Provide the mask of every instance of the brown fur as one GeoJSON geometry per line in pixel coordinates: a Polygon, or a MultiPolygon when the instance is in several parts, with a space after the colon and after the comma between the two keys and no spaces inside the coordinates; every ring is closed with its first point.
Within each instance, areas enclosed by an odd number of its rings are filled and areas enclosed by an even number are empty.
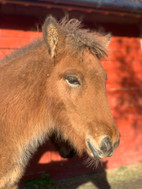
{"type": "Polygon", "coordinates": [[[71,146],[81,155],[85,150],[90,156],[91,154],[86,144],[86,139],[92,140],[94,147],[99,149],[100,142],[104,136],[109,136],[113,144],[117,142],[119,138],[119,133],[113,120],[109,106],[107,101],[105,85],[106,74],[98,59],[105,56],[108,43],[108,36],[102,36],[95,32],[91,32],[88,30],[80,29],[80,22],[77,20],[68,20],[64,19],[59,25],[54,18],[48,17],[43,27],[43,39],[36,42],[29,46],[18,51],[9,57],[2,60],[0,64],[0,152],[0,189],[4,189],[16,187],[18,182],[22,175],[30,157],[41,143],[47,138],[49,134],[55,131],[65,139],[69,141],[71,146]],[[75,76],[81,85],[68,83],[68,76],[75,76]]]}

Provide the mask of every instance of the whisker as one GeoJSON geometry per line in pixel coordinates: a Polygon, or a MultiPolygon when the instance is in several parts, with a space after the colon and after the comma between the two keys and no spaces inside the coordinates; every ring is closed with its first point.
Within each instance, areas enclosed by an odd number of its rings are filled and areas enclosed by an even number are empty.
{"type": "Polygon", "coordinates": [[[98,159],[93,158],[89,156],[86,154],[84,154],[83,159],[84,159],[83,164],[88,168],[97,169],[99,167],[99,163],[100,163],[102,162],[98,159]]]}

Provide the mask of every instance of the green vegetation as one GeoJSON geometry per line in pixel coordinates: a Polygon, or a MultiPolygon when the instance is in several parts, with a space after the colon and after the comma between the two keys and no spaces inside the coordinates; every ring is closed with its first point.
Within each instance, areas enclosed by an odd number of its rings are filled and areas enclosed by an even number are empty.
{"type": "Polygon", "coordinates": [[[127,167],[125,166],[120,166],[118,170],[119,171],[123,171],[127,169],[127,167]]]}
{"type": "Polygon", "coordinates": [[[24,187],[26,187],[26,189],[45,189],[43,188],[49,189],[53,189],[54,187],[54,180],[51,179],[49,174],[42,174],[40,178],[33,178],[28,180],[24,182],[24,187]]]}

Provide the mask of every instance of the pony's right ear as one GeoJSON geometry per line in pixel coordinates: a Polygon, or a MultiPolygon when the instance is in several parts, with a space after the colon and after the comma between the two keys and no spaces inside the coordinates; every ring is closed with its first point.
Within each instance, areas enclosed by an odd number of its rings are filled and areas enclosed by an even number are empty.
{"type": "Polygon", "coordinates": [[[59,34],[58,29],[59,31],[59,26],[56,20],[56,19],[51,16],[49,16],[45,21],[45,22],[43,26],[43,38],[47,45],[49,49],[49,52],[52,58],[55,57],[56,53],[57,44],[58,42],[59,34]]]}
{"type": "Polygon", "coordinates": [[[109,32],[106,36],[105,34],[105,40],[104,40],[106,48],[108,48],[109,45],[111,40],[111,34],[109,32]]]}

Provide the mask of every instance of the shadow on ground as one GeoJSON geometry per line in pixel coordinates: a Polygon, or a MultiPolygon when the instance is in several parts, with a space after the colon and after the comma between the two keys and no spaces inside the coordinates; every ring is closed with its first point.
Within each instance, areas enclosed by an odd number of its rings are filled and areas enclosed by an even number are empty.
{"type": "Polygon", "coordinates": [[[40,160],[42,156],[46,153],[46,149],[48,145],[48,150],[51,154],[56,153],[55,148],[52,144],[48,143],[49,145],[45,144],[39,148],[39,149],[30,162],[29,165],[21,182],[21,188],[22,188],[24,181],[29,179],[32,178],[39,178],[41,174],[46,173],[48,173],[55,181],[55,188],[64,189],[68,188],[74,189],[72,188],[77,188],[81,185],[87,184],[88,182],[93,184],[95,189],[96,186],[99,189],[110,189],[110,186],[107,180],[106,169],[107,162],[99,163],[98,167],[96,169],[95,165],[88,167],[87,166],[87,161],[85,164],[85,160],[88,158],[86,154],[82,157],[79,158],[76,154],[72,159],[66,159],[60,158],[58,154],[56,154],[60,159],[60,161],[52,161],[49,163],[40,163],[40,160]],[[67,185],[63,182],[57,182],[62,179],[66,179],[74,177],[77,177],[81,175],[93,173],[94,175],[101,171],[101,179],[100,179],[93,177],[87,176],[83,176],[78,180],[80,181],[70,183],[70,186],[65,186],[67,185]]]}

